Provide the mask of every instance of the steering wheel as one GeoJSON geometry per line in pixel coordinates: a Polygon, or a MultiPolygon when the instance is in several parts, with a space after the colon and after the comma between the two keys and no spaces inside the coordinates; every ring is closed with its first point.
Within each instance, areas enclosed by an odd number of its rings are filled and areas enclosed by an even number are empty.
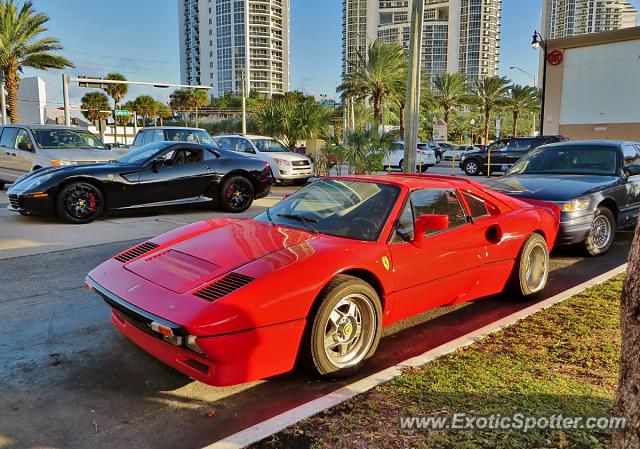
{"type": "Polygon", "coordinates": [[[375,232],[378,226],[376,222],[369,218],[363,217],[357,217],[352,221],[353,226],[361,232],[350,232],[349,234],[354,237],[370,240],[375,237],[375,232]]]}

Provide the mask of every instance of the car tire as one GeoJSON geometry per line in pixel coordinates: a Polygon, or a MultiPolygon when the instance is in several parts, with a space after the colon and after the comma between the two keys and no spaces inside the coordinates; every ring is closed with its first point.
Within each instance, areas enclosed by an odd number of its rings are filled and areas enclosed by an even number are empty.
{"type": "Polygon", "coordinates": [[[515,293],[526,299],[535,297],[544,289],[548,280],[549,270],[549,253],[546,241],[543,236],[537,233],[533,233],[527,239],[522,246],[514,267],[514,271],[511,281],[511,290],[515,293]]]}
{"type": "Polygon", "coordinates": [[[0,182],[0,190],[4,190],[5,186],[5,182],[0,182]]]}
{"type": "Polygon", "coordinates": [[[56,201],[56,209],[59,217],[68,223],[77,224],[83,224],[91,222],[100,217],[104,209],[104,198],[102,193],[99,188],[92,184],[87,182],[74,182],[64,186],[57,196],[56,201]]]}
{"type": "Polygon", "coordinates": [[[404,160],[402,160],[404,159],[400,160],[398,164],[398,169],[399,167],[400,172],[404,172],[404,160]]]}
{"type": "Polygon", "coordinates": [[[271,175],[271,176],[273,180],[273,185],[280,184],[282,183],[282,180],[279,179],[275,177],[275,176],[272,169],[270,167],[271,175]]]}
{"type": "Polygon", "coordinates": [[[611,210],[603,206],[601,206],[596,209],[589,233],[588,233],[584,243],[585,249],[588,255],[593,256],[601,255],[607,252],[610,248],[615,238],[616,228],[615,218],[611,210]]]}
{"type": "Polygon", "coordinates": [[[442,156],[440,154],[436,154],[436,163],[439,164],[442,160],[442,156]]]}
{"type": "Polygon", "coordinates": [[[474,159],[470,159],[470,160],[465,161],[462,168],[465,173],[469,176],[476,176],[480,175],[481,171],[481,165],[478,161],[474,159]]]}
{"type": "Polygon", "coordinates": [[[245,211],[252,205],[254,198],[254,189],[250,180],[243,176],[239,175],[235,175],[226,179],[222,184],[220,191],[220,195],[219,204],[221,205],[222,209],[229,212],[238,213],[245,211]]]}
{"type": "Polygon", "coordinates": [[[358,278],[345,275],[337,275],[321,292],[317,301],[318,306],[310,320],[310,325],[305,342],[308,364],[319,376],[340,377],[349,375],[360,369],[366,360],[374,354],[380,340],[382,311],[379,296],[371,285],[358,278]]]}
{"type": "Polygon", "coordinates": [[[306,184],[308,182],[309,178],[300,178],[302,179],[297,179],[293,180],[293,184],[297,186],[302,186],[306,184]]]}

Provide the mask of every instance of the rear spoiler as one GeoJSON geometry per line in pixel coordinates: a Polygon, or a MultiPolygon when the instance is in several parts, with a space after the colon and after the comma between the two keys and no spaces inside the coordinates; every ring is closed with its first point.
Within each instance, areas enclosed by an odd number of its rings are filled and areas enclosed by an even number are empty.
{"type": "Polygon", "coordinates": [[[531,199],[519,198],[522,201],[530,204],[534,206],[542,208],[548,210],[554,217],[556,222],[559,223],[560,221],[561,211],[559,206],[554,203],[531,199]]]}

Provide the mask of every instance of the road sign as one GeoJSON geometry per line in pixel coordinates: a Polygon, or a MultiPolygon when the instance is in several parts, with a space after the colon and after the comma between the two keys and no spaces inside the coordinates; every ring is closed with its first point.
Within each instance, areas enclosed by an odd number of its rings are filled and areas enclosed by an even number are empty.
{"type": "Polygon", "coordinates": [[[114,110],[115,117],[116,116],[129,116],[130,114],[129,110],[121,109],[119,110],[114,110]]]}

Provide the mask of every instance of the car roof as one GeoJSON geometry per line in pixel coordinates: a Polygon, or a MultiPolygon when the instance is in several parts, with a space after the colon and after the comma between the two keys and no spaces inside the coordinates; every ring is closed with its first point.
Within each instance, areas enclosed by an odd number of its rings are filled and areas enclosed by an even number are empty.
{"type": "Polygon", "coordinates": [[[578,141],[570,141],[558,142],[545,145],[544,144],[544,148],[555,147],[562,146],[562,147],[585,146],[597,146],[616,147],[618,148],[626,144],[630,144],[639,145],[638,142],[618,140],[580,140],[578,141]]]}
{"type": "Polygon", "coordinates": [[[267,136],[248,134],[244,135],[240,134],[219,134],[212,137],[215,137],[213,138],[220,137],[237,137],[251,139],[263,139],[278,140],[272,137],[268,136],[267,136]]]}
{"type": "Polygon", "coordinates": [[[172,129],[183,130],[204,131],[206,132],[206,130],[202,128],[191,127],[169,126],[160,126],[156,127],[148,127],[142,128],[138,131],[149,130],[174,130],[172,129]]]}
{"type": "Polygon", "coordinates": [[[394,185],[410,189],[419,188],[463,188],[471,186],[484,190],[484,186],[474,181],[464,178],[442,175],[414,174],[406,174],[371,175],[344,176],[340,177],[327,177],[322,179],[329,179],[342,180],[346,179],[350,180],[381,183],[394,185]]]}
{"type": "Polygon", "coordinates": [[[0,126],[5,127],[20,127],[32,129],[49,129],[66,130],[64,129],[71,130],[80,130],[87,131],[87,129],[79,126],[53,125],[55,124],[48,125],[46,124],[9,124],[5,125],[0,125],[0,126]]]}

